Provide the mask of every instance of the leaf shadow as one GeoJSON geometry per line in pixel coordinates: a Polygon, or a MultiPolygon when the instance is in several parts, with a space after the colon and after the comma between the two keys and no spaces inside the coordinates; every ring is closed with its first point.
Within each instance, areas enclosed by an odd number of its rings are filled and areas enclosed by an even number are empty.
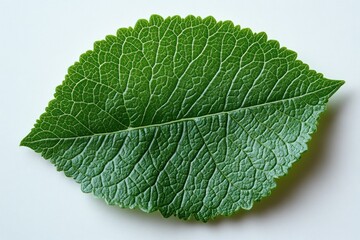
{"type": "Polygon", "coordinates": [[[312,138],[308,144],[308,150],[302,155],[300,159],[293,164],[287,175],[283,176],[276,180],[276,187],[274,188],[269,196],[265,197],[258,202],[256,202],[251,210],[241,210],[231,216],[221,216],[209,222],[211,224],[218,224],[227,220],[234,221],[239,221],[249,216],[269,214],[285,204],[290,203],[295,196],[299,188],[303,187],[310,183],[311,176],[315,174],[322,166],[326,164],[326,155],[328,143],[331,138],[331,130],[339,114],[342,105],[341,102],[336,105],[329,106],[327,110],[321,115],[317,127],[317,131],[312,136],[312,138]]]}

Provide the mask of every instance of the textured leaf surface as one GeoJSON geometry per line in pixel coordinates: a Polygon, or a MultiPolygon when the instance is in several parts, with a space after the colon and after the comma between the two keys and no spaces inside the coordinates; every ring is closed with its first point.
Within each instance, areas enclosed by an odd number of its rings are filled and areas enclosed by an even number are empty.
{"type": "Polygon", "coordinates": [[[316,127],[317,120],[330,96],[342,85],[343,81],[328,80],[318,73],[309,69],[307,65],[296,59],[296,54],[285,48],[280,48],[277,41],[268,41],[265,33],[254,34],[250,29],[242,29],[228,21],[218,23],[211,17],[203,19],[190,16],[184,19],[177,17],[163,19],[158,16],[152,16],[149,21],[139,20],[135,27],[119,29],[116,36],[107,36],[105,40],[96,42],[93,51],[88,51],[80,57],[80,61],[71,66],[63,84],[56,89],[55,96],[30,133],[20,144],[33,149],[54,164],[58,170],[80,182],[83,192],[90,192],[112,204],[130,208],[137,207],[147,212],[158,210],[165,216],[175,215],[186,219],[192,216],[204,222],[218,215],[229,215],[240,209],[250,209],[254,202],[269,194],[275,183],[275,179],[287,173],[288,169],[307,148],[306,144],[316,127]]]}

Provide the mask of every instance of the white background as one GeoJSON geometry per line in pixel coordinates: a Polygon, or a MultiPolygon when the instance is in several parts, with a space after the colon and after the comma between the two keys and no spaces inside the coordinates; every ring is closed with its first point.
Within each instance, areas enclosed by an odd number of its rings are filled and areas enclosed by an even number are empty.
{"type": "Polygon", "coordinates": [[[360,201],[360,106],[360,1],[341,0],[271,1],[180,0],[78,1],[30,1],[0,0],[0,147],[1,151],[0,180],[0,239],[60,239],[209,239],[360,239],[359,229],[360,201]],[[102,39],[109,34],[114,34],[119,27],[133,26],[138,18],[148,18],[153,12],[163,16],[192,14],[204,17],[210,15],[219,20],[230,20],[244,27],[249,27],[256,32],[266,31],[270,39],[278,39],[282,45],[298,52],[299,58],[329,78],[346,80],[346,84],[330,99],[328,112],[321,118],[319,130],[310,144],[310,150],[291,170],[289,175],[279,180],[278,187],[271,196],[258,203],[250,212],[240,212],[233,217],[221,218],[206,224],[198,222],[178,220],[175,216],[165,220],[159,213],[146,214],[139,211],[107,206],[104,202],[80,191],[80,186],[60,172],[30,149],[19,147],[19,142],[29,131],[52,97],[56,86],[62,82],[68,67],[76,61],[80,54],[91,48],[94,41],[102,39]]]}

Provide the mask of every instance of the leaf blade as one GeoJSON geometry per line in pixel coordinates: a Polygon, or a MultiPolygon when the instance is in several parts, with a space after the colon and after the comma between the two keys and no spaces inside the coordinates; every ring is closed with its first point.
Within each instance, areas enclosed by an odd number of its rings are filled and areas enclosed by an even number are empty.
{"type": "Polygon", "coordinates": [[[276,41],[267,41],[266,33],[254,34],[249,29],[241,29],[230,22],[217,22],[212,18],[201,19],[190,16],[184,19],[177,17],[163,19],[158,16],[151,16],[150,21],[140,20],[133,29],[120,29],[116,36],[108,36],[105,41],[96,42],[93,50],[82,55],[79,62],[72,66],[62,85],[57,88],[55,97],[32,131],[20,144],[35,150],[54,163],[58,170],[80,183],[84,192],[92,192],[109,203],[131,208],[137,207],[148,212],[159,210],[165,216],[175,215],[186,219],[193,215],[196,219],[205,221],[218,215],[229,215],[241,208],[250,209],[252,204],[268,194],[275,185],[274,179],[286,173],[291,164],[306,150],[306,143],[316,128],[316,122],[330,96],[344,83],[326,79],[298,60],[295,53],[279,46],[276,41]]]}

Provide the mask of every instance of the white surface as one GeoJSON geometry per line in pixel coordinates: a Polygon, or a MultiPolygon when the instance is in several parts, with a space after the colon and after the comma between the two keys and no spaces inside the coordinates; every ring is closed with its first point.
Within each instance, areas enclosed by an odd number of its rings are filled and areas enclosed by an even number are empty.
{"type": "Polygon", "coordinates": [[[360,211],[360,160],[359,156],[360,138],[360,75],[360,4],[358,0],[326,1],[276,1],[184,0],[172,1],[168,0],[92,1],[30,1],[0,0],[0,67],[1,71],[0,118],[0,143],[1,152],[0,183],[0,239],[60,239],[211,239],[360,239],[358,228],[360,211]],[[186,222],[175,218],[163,219],[158,213],[150,214],[108,206],[102,201],[80,191],[80,186],[59,172],[49,163],[29,149],[19,147],[19,142],[29,131],[53,95],[56,86],[62,82],[68,67],[76,61],[80,54],[91,48],[94,41],[102,39],[108,34],[114,34],[119,27],[133,26],[138,18],[148,18],[153,12],[165,16],[177,14],[183,16],[190,14],[202,16],[212,15],[219,20],[229,20],[258,32],[266,31],[269,38],[279,40],[282,45],[298,52],[299,58],[329,78],[347,80],[345,84],[329,103],[329,111],[321,121],[321,125],[309,152],[279,184],[273,195],[256,205],[252,211],[221,219],[206,224],[195,222],[186,222]]]}

